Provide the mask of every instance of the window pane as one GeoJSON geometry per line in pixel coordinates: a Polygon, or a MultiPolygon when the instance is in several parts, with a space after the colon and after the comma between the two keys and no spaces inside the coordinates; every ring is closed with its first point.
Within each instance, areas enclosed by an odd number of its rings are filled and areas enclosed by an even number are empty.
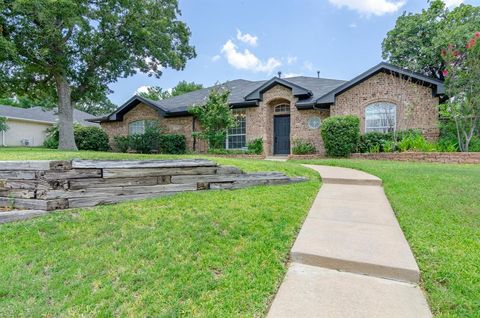
{"type": "Polygon", "coordinates": [[[235,117],[237,125],[234,127],[229,129],[227,133],[226,144],[226,149],[240,149],[246,147],[246,113],[244,109],[236,109],[232,111],[235,117]]]}
{"type": "Polygon", "coordinates": [[[365,132],[382,132],[384,133],[394,131],[396,128],[396,105],[390,103],[382,102],[378,102],[370,105],[366,107],[365,112],[365,132]]]}
{"type": "Polygon", "coordinates": [[[275,106],[274,111],[275,113],[286,112],[290,112],[290,106],[287,104],[283,104],[281,105],[275,106]]]}
{"type": "Polygon", "coordinates": [[[129,123],[129,135],[139,134],[143,134],[145,131],[145,121],[141,120],[140,121],[136,121],[129,123]]]}

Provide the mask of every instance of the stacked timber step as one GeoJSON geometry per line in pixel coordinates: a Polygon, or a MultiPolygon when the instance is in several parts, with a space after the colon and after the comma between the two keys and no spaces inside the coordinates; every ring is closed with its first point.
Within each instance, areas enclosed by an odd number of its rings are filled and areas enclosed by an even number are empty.
{"type": "Polygon", "coordinates": [[[49,211],[59,209],[87,207],[130,200],[154,197],[172,194],[180,192],[215,189],[237,189],[255,185],[282,184],[301,181],[301,178],[290,178],[281,173],[269,172],[247,174],[235,167],[227,166],[220,166],[213,161],[201,159],[183,159],[179,160],[110,161],[96,160],[48,161],[0,161],[0,207],[14,209],[33,209],[49,211]]]}

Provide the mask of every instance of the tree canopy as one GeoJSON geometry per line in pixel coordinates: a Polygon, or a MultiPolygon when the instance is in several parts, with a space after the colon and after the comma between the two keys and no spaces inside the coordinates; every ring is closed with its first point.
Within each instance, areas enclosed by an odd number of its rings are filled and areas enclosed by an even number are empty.
{"type": "Polygon", "coordinates": [[[451,44],[458,44],[463,43],[475,33],[480,28],[480,7],[463,4],[450,11],[441,0],[432,0],[428,8],[423,10],[419,13],[404,13],[397,19],[395,27],[388,33],[382,44],[383,58],[396,65],[414,71],[419,72],[428,76],[443,80],[444,76],[442,72],[445,68],[445,64],[441,54],[441,50],[451,44]]]}
{"type": "Polygon", "coordinates": [[[202,105],[193,105],[189,110],[190,113],[197,118],[202,128],[202,131],[193,133],[194,136],[197,136],[201,139],[207,141],[210,149],[219,149],[223,148],[228,129],[236,126],[236,120],[228,103],[228,97],[230,93],[226,88],[218,87],[211,90],[206,102],[202,105]]]}
{"type": "Polygon", "coordinates": [[[103,103],[110,92],[108,85],[121,77],[127,77],[139,72],[147,73],[151,76],[161,77],[163,68],[183,69],[188,59],[195,57],[195,49],[189,44],[190,32],[185,23],[178,20],[179,12],[177,0],[137,0],[133,1],[113,0],[63,0],[59,1],[41,0],[14,0],[0,2],[0,94],[13,93],[39,100],[53,96],[58,99],[60,140],[59,149],[76,149],[73,133],[73,105],[80,103],[103,103]]]}
{"type": "Polygon", "coordinates": [[[446,68],[443,72],[446,78],[446,91],[449,98],[448,102],[441,107],[442,115],[454,121],[456,128],[458,145],[461,151],[468,152],[470,144],[480,126],[480,32],[476,32],[473,37],[461,45],[457,46],[452,44],[442,50],[442,56],[446,64],[446,68]]]}
{"type": "Polygon", "coordinates": [[[148,87],[146,92],[140,92],[139,94],[140,96],[154,100],[160,100],[170,98],[176,96],[182,95],[186,93],[198,90],[203,88],[203,84],[198,84],[194,82],[180,81],[171,91],[167,90],[163,90],[160,86],[154,86],[148,87]]]}

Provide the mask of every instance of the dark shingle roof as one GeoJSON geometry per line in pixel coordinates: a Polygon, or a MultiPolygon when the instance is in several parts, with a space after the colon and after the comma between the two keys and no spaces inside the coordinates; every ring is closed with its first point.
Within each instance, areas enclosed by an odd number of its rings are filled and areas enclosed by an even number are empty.
{"type": "Polygon", "coordinates": [[[90,119],[94,122],[122,120],[124,114],[139,103],[144,103],[154,108],[164,116],[179,116],[188,114],[188,108],[194,105],[200,105],[204,103],[210,92],[214,88],[220,86],[224,86],[230,91],[229,102],[233,107],[243,107],[258,106],[258,101],[262,99],[262,95],[265,90],[277,84],[291,88],[295,96],[299,98],[295,106],[300,109],[306,109],[316,107],[327,107],[334,103],[336,95],[342,91],[354,86],[380,71],[389,72],[396,75],[410,78],[419,83],[433,88],[433,95],[440,95],[444,94],[444,88],[442,82],[405,70],[400,69],[390,64],[382,62],[369,70],[349,81],[302,76],[280,79],[275,77],[267,81],[251,81],[240,79],[226,82],[226,83],[192,92],[164,100],[156,101],[138,96],[133,97],[111,114],[102,118],[90,119]]]}
{"type": "MultiPolygon", "coordinates": [[[[58,122],[58,117],[56,109],[52,110],[45,110],[40,107],[24,108],[15,107],[11,106],[0,105],[0,117],[14,118],[26,120],[31,121],[38,121],[50,123],[54,123],[58,122]]],[[[82,125],[87,126],[98,125],[85,120],[92,117],[92,115],[79,110],[75,109],[73,114],[74,122],[77,122],[82,125]]]]}

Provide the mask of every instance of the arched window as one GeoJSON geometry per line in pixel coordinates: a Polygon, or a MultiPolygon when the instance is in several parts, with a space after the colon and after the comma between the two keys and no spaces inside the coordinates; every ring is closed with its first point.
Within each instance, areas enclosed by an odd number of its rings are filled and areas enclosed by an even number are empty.
{"type": "Polygon", "coordinates": [[[287,104],[281,104],[274,107],[274,113],[290,113],[290,106],[287,104]]]}
{"type": "Polygon", "coordinates": [[[129,135],[140,134],[144,134],[146,129],[155,127],[159,124],[157,120],[138,120],[136,121],[130,122],[128,125],[128,131],[129,135]]]}
{"type": "Polygon", "coordinates": [[[391,103],[385,102],[377,102],[367,106],[365,109],[365,132],[381,132],[385,133],[395,131],[396,127],[396,105],[391,103]]]}

